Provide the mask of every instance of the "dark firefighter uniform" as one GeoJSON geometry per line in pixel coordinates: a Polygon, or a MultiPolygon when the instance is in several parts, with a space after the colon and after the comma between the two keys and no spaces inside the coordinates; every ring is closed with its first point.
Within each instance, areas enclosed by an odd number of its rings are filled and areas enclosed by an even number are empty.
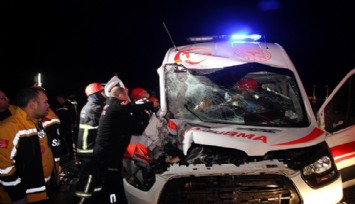
{"type": "Polygon", "coordinates": [[[59,127],[60,129],[60,121],[58,117],[55,113],[55,112],[50,109],[47,115],[42,119],[42,123],[48,138],[54,158],[54,159],[57,164],[60,160],[61,155],[61,151],[60,144],[61,146],[59,127]]]}
{"type": "Polygon", "coordinates": [[[145,109],[153,110],[154,109],[152,101],[141,105],[135,105],[133,102],[126,105],[121,105],[121,101],[113,97],[108,98],[100,119],[98,133],[94,150],[94,156],[99,161],[104,172],[103,188],[102,189],[105,201],[109,203],[115,203],[117,202],[121,204],[127,203],[123,186],[123,179],[121,174],[122,168],[122,163],[123,155],[130,141],[133,130],[132,113],[144,110],[145,109]]]}
{"type": "Polygon", "coordinates": [[[79,197],[86,198],[92,196],[92,192],[100,190],[101,181],[100,172],[97,164],[94,159],[93,150],[97,134],[100,116],[102,111],[105,104],[106,99],[101,93],[101,91],[88,95],[87,102],[82,108],[80,114],[80,121],[78,134],[77,149],[77,153],[78,157],[81,162],[81,167],[80,178],[78,183],[76,189],[75,195],[79,197]]]}
{"type": "MultiPolygon", "coordinates": [[[[132,121],[134,125],[134,128],[132,134],[137,135],[142,135],[143,132],[147,126],[151,117],[154,111],[145,109],[145,110],[140,111],[138,112],[132,113],[132,121]]],[[[137,101],[134,103],[137,104],[137,105],[149,102],[147,99],[141,99],[137,101]]]]}
{"type": "Polygon", "coordinates": [[[78,156],[88,156],[93,157],[93,149],[95,142],[98,129],[99,121],[101,113],[105,104],[105,99],[100,92],[96,92],[98,93],[93,94],[88,97],[88,101],[83,107],[80,113],[80,121],[78,139],[77,146],[77,150],[78,156]]]}
{"type": "Polygon", "coordinates": [[[26,197],[27,202],[36,202],[48,198],[46,183],[50,180],[54,165],[54,160],[51,149],[49,145],[47,137],[42,124],[40,121],[35,123],[27,118],[27,114],[22,109],[17,108],[13,116],[6,119],[6,123],[0,123],[0,181],[13,201],[15,201],[26,197]]]}
{"type": "Polygon", "coordinates": [[[52,173],[52,177],[51,181],[54,186],[58,186],[59,184],[59,174],[61,170],[60,167],[60,159],[63,154],[61,150],[60,127],[60,122],[59,118],[52,109],[49,108],[49,111],[47,115],[42,119],[42,123],[46,133],[49,142],[48,142],[52,151],[55,163],[55,167],[52,173]]]}

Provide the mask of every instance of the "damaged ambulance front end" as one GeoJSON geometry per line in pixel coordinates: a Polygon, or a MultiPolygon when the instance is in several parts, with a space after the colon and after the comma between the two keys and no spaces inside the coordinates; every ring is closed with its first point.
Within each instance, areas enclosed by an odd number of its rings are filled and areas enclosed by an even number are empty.
{"type": "Polygon", "coordinates": [[[325,132],[317,127],[317,123],[306,93],[295,67],[282,47],[275,43],[235,41],[216,41],[212,42],[195,43],[169,50],[158,72],[160,79],[160,95],[161,109],[152,119],[144,134],[135,142],[139,144],[133,152],[135,156],[125,160],[125,184],[126,194],[130,203],[170,203],[273,203],[277,204],[316,203],[338,203],[342,197],[342,182],[331,153],[325,139],[325,132]]]}

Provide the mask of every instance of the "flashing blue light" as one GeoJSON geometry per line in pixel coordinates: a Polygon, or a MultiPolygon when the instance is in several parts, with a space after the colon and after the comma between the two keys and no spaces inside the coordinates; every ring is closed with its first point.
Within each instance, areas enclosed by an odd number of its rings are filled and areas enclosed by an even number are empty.
{"type": "Polygon", "coordinates": [[[227,40],[225,41],[229,40],[235,42],[239,42],[254,41],[258,41],[261,37],[261,35],[257,34],[249,34],[251,35],[245,34],[234,34],[232,35],[226,35],[210,36],[192,37],[187,38],[188,41],[193,42],[205,42],[227,40]]]}
{"type": "Polygon", "coordinates": [[[260,39],[261,37],[261,35],[257,34],[253,34],[249,35],[245,34],[235,34],[231,36],[231,40],[244,41],[251,40],[256,41],[260,39]]]}

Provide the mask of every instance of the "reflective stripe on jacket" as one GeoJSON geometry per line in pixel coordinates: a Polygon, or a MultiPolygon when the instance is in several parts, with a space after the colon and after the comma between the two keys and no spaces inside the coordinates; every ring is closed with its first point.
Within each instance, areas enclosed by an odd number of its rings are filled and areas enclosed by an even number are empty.
{"type": "Polygon", "coordinates": [[[29,119],[26,113],[21,108],[17,108],[13,115],[8,118],[0,124],[0,182],[8,192],[12,200],[15,201],[22,198],[27,197],[27,202],[34,202],[47,199],[46,188],[46,183],[50,178],[54,165],[52,152],[48,144],[48,139],[43,127],[37,128],[34,122],[29,119]]]}
{"type": "Polygon", "coordinates": [[[80,113],[80,121],[78,135],[77,148],[77,152],[79,157],[83,156],[84,157],[93,157],[93,150],[98,130],[99,121],[103,108],[105,104],[105,99],[102,95],[101,92],[97,92],[88,96],[88,101],[83,107],[80,113]]]}
{"type": "Polygon", "coordinates": [[[49,141],[50,146],[51,144],[51,148],[54,158],[55,158],[55,162],[59,162],[62,155],[61,148],[60,131],[60,121],[58,117],[52,109],[49,109],[49,111],[47,115],[42,119],[43,126],[44,128],[49,141]]]}

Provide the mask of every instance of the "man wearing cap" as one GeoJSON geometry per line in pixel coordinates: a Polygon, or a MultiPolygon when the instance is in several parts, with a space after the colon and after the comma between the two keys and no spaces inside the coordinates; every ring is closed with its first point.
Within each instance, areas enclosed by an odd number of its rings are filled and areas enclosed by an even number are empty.
{"type": "Polygon", "coordinates": [[[128,95],[128,92],[126,88],[118,83],[111,85],[111,83],[107,83],[104,89],[111,94],[110,95],[102,112],[99,123],[98,133],[94,149],[94,153],[95,159],[100,162],[100,166],[104,172],[104,176],[102,188],[102,194],[105,203],[118,203],[123,204],[127,203],[123,185],[122,171],[123,165],[122,163],[123,155],[126,150],[131,138],[133,126],[132,119],[132,113],[146,109],[154,109],[152,101],[139,105],[132,103],[128,95]]]}

